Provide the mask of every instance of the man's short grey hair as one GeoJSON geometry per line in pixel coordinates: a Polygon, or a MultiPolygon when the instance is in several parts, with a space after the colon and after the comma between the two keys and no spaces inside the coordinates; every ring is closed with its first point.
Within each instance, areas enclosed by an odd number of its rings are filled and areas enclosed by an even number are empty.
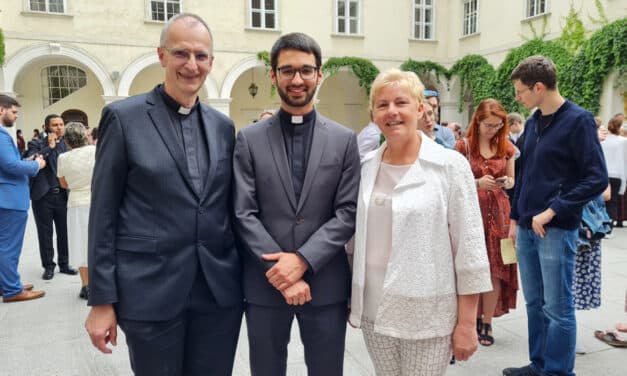
{"type": "Polygon", "coordinates": [[[195,14],[191,13],[180,13],[170,18],[166,23],[163,28],[161,32],[160,39],[160,47],[165,47],[168,32],[172,24],[177,21],[185,18],[189,19],[189,27],[198,23],[205,27],[209,34],[212,42],[211,50],[211,54],[213,54],[213,38],[212,33],[207,23],[199,16],[195,14]]]}
{"type": "Polygon", "coordinates": [[[72,149],[73,149],[87,145],[87,134],[86,129],[83,123],[73,121],[65,125],[64,139],[67,145],[72,149]]]}

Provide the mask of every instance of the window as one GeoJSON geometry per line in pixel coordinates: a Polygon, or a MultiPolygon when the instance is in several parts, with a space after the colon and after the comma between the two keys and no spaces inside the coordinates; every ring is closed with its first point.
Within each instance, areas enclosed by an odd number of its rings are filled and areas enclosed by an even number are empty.
{"type": "Polygon", "coordinates": [[[42,70],[43,96],[43,102],[45,106],[49,106],[66,97],[83,87],[87,84],[85,72],[79,68],[67,65],[57,65],[47,67],[42,70]]]}
{"type": "Polygon", "coordinates": [[[65,0],[29,0],[29,6],[30,11],[36,12],[57,13],[65,13],[65,0]]]}
{"type": "Polygon", "coordinates": [[[462,34],[463,36],[474,34],[478,32],[478,0],[464,0],[464,9],[463,30],[462,34]]]}
{"type": "Polygon", "coordinates": [[[165,22],[175,15],[181,13],[181,0],[150,0],[150,19],[154,21],[161,21],[165,22]]]}
{"type": "Polygon", "coordinates": [[[430,40],[434,40],[434,29],[435,15],[434,17],[435,0],[414,0],[414,9],[413,32],[413,36],[415,39],[430,40]]]}
{"type": "Polygon", "coordinates": [[[528,18],[537,16],[542,14],[547,13],[548,7],[548,0],[526,0],[526,17],[528,18]]]}
{"type": "Polygon", "coordinates": [[[337,28],[336,32],[342,34],[360,34],[360,0],[337,0],[337,28]]]}
{"type": "Polygon", "coordinates": [[[250,0],[250,25],[252,28],[269,29],[277,29],[277,13],[278,13],[275,0],[250,0]]]}

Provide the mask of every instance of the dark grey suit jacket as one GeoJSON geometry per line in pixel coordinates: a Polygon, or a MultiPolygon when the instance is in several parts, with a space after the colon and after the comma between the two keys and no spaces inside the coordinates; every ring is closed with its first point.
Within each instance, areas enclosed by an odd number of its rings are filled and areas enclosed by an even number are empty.
{"type": "Polygon", "coordinates": [[[243,129],[238,133],[234,155],[234,199],[237,222],[236,227],[244,251],[244,293],[247,301],[254,304],[273,306],[286,305],[284,298],[266,279],[265,272],[273,265],[262,260],[261,256],[266,253],[285,252],[297,252],[309,263],[309,269],[303,277],[310,285],[312,297],[311,305],[325,305],[346,301],[350,291],[350,271],[344,247],[354,232],[356,204],[360,177],[360,162],[355,132],[317,114],[310,154],[300,200],[296,201],[278,114],[270,118],[243,129]]]}
{"type": "Polygon", "coordinates": [[[210,165],[202,192],[195,192],[189,175],[184,151],[177,140],[174,128],[161,97],[154,91],[110,104],[104,108],[99,126],[100,134],[92,183],[92,196],[89,226],[89,267],[90,305],[114,303],[118,316],[126,319],[154,321],[167,320],[181,312],[187,301],[200,264],[209,287],[220,307],[242,304],[241,279],[241,265],[231,228],[232,212],[231,196],[232,166],[231,162],[234,143],[234,127],[232,121],[217,111],[203,104],[200,108],[210,156],[210,165]]]}

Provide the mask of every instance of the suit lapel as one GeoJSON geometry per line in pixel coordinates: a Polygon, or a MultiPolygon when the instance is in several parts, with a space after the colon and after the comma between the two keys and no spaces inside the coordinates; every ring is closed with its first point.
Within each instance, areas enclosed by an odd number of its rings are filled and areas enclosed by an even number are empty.
{"type": "Polygon", "coordinates": [[[304,181],[297,209],[297,213],[300,210],[311,188],[315,176],[321,161],[327,141],[327,125],[320,119],[320,115],[318,113],[314,126],[312,143],[304,181]]]}
{"type": "Polygon", "coordinates": [[[154,90],[147,98],[148,106],[147,112],[154,126],[177,166],[184,180],[192,192],[198,195],[195,190],[191,181],[188,170],[186,161],[186,157],[183,150],[177,141],[177,137],[165,104],[154,90]]]}
{"type": "Polygon", "coordinates": [[[283,134],[281,130],[280,121],[278,114],[269,120],[270,123],[267,130],[268,142],[274,160],[277,168],[278,173],[292,208],[296,209],[296,198],[292,182],[289,165],[286,154],[283,134]]]}
{"type": "Polygon", "coordinates": [[[200,103],[202,122],[204,129],[205,140],[208,147],[209,159],[208,173],[204,182],[203,180],[203,189],[200,196],[203,201],[207,197],[210,187],[213,183],[218,163],[220,153],[219,153],[221,145],[219,145],[217,141],[219,138],[217,134],[217,126],[211,122],[214,120],[207,109],[200,103]]]}

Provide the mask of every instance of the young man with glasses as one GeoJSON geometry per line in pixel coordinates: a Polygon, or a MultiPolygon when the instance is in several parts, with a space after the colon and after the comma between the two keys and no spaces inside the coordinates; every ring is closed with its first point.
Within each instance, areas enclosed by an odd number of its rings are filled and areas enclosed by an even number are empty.
{"type": "Polygon", "coordinates": [[[237,137],[234,155],[234,193],[237,228],[244,252],[244,293],[247,301],[246,318],[248,333],[251,374],[263,376],[286,375],[287,346],[294,317],[298,320],[309,375],[329,376],[342,375],[348,299],[350,287],[350,271],[344,247],[354,232],[356,203],[360,176],[359,155],[355,133],[316,112],[314,105],[314,94],[322,79],[320,46],[310,37],[301,33],[291,33],[278,38],[271,50],[271,78],[281,99],[281,107],[277,114],[241,130],[237,137]]]}
{"type": "Polygon", "coordinates": [[[551,60],[542,56],[532,56],[520,62],[511,75],[517,101],[528,109],[538,108],[526,122],[526,135],[522,147],[511,213],[510,237],[515,241],[523,291],[527,307],[529,356],[532,363],[524,367],[504,369],[502,375],[574,375],[576,328],[574,302],[572,288],[578,230],[582,215],[582,207],[605,189],[608,183],[607,171],[592,114],[562,97],[558,91],[555,66],[551,60]]]}
{"type": "Polygon", "coordinates": [[[125,332],[132,368],[136,375],[231,375],[243,311],[243,296],[241,292],[241,264],[232,233],[231,164],[234,136],[233,122],[218,111],[200,102],[198,95],[213,65],[213,40],[209,27],[199,16],[186,13],[174,16],[164,26],[157,54],[165,73],[165,80],[150,92],[106,105],[98,128],[100,134],[93,177],[89,227],[89,303],[92,307],[85,325],[94,346],[104,353],[111,353],[107,343],[116,344],[117,324],[125,332]]]}

